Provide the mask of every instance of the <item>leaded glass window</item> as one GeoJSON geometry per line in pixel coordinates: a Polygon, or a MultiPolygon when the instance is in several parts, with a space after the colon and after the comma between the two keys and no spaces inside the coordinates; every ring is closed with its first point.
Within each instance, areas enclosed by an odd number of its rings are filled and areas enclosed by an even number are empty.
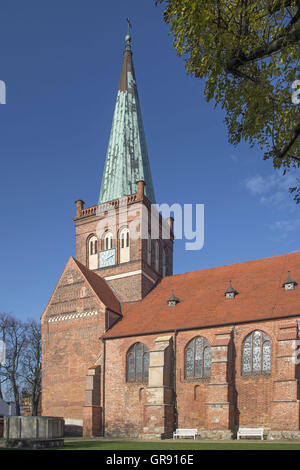
{"type": "Polygon", "coordinates": [[[141,343],[135,343],[129,350],[127,354],[127,382],[148,382],[149,366],[149,353],[147,347],[141,343]]]}
{"type": "Polygon", "coordinates": [[[185,351],[185,378],[189,379],[194,378],[210,378],[211,360],[211,350],[210,346],[208,342],[205,338],[201,337],[196,337],[191,341],[187,344],[185,351]]]}
{"type": "Polygon", "coordinates": [[[242,355],[242,375],[254,375],[271,374],[271,345],[270,338],[263,332],[256,330],[247,336],[243,344],[242,355]]]}
{"type": "Polygon", "coordinates": [[[271,345],[270,341],[266,340],[263,344],[263,356],[262,369],[263,373],[267,373],[271,371],[271,345]]]}
{"type": "Polygon", "coordinates": [[[206,346],[204,349],[204,377],[208,377],[210,376],[211,358],[211,350],[210,346],[206,346]]]}

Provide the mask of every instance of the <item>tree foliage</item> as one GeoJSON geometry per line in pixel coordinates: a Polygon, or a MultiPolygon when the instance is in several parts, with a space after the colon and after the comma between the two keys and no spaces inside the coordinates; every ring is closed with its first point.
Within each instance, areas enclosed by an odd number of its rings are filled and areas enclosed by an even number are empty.
{"type": "MultiPolygon", "coordinates": [[[[291,168],[300,168],[300,105],[292,102],[292,85],[299,77],[300,41],[300,0],[154,0],[156,4],[165,3],[164,20],[171,25],[171,32],[174,38],[174,47],[179,55],[186,55],[186,70],[191,75],[205,80],[205,94],[207,101],[213,100],[225,110],[225,117],[230,143],[237,145],[242,139],[249,142],[251,146],[258,144],[264,151],[264,159],[272,159],[275,168],[282,168],[284,173],[291,168]]],[[[300,203],[300,188],[290,188],[294,195],[296,202],[300,203]]]]}

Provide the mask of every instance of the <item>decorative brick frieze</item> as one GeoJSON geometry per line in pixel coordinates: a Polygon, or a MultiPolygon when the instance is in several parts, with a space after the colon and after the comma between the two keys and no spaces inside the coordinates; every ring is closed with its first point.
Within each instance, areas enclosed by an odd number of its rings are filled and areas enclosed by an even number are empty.
{"type": "Polygon", "coordinates": [[[86,312],[73,314],[67,315],[63,315],[52,317],[48,319],[48,323],[57,322],[74,319],[80,318],[89,317],[93,316],[98,315],[98,312],[94,311],[90,312],[86,312]]]}

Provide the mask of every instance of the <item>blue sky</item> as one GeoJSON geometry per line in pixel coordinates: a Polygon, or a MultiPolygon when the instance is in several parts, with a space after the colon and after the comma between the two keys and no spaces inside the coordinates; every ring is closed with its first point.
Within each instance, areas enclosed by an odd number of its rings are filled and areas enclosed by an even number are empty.
{"type": "Polygon", "coordinates": [[[70,255],[75,255],[74,218],[76,199],[83,199],[88,207],[97,203],[121,67],[127,25],[125,19],[130,16],[133,26],[132,48],[150,160],[157,201],[170,203],[205,203],[205,245],[201,251],[185,251],[183,241],[175,242],[174,273],[184,272],[288,253],[300,250],[300,207],[295,205],[287,191],[295,176],[291,174],[285,177],[273,170],[271,162],[263,162],[261,151],[242,144],[235,148],[228,144],[223,112],[204,100],[202,82],[186,75],[183,59],[174,52],[168,26],[162,21],[162,7],[155,8],[153,0],[26,0],[1,0],[0,33],[1,66],[0,79],[7,83],[7,105],[0,105],[0,194],[1,198],[0,289],[0,311],[12,313],[21,318],[39,318],[70,255]]]}

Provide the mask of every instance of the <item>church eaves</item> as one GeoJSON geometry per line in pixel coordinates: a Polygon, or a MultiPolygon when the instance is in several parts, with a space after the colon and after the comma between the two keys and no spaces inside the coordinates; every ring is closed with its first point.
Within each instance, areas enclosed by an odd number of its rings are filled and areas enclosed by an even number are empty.
{"type": "Polygon", "coordinates": [[[142,119],[142,117],[138,95],[130,45],[131,38],[128,34],[126,37],[126,46],[123,63],[121,76],[111,130],[101,187],[99,200],[99,204],[105,203],[129,195],[135,194],[137,190],[137,182],[141,180],[145,181],[145,194],[151,203],[155,204],[155,198],[142,119]]]}

